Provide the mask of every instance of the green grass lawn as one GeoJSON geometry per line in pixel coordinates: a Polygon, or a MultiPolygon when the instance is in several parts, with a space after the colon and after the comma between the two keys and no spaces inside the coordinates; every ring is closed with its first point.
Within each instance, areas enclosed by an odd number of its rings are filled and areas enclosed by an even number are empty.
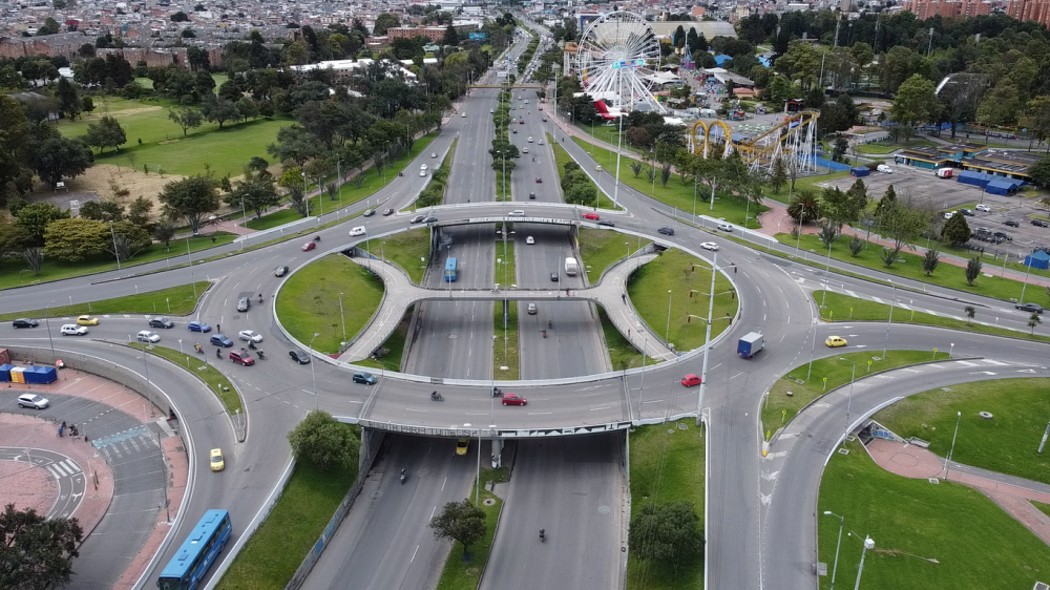
{"type": "Polygon", "coordinates": [[[429,230],[420,228],[377,239],[369,240],[367,244],[368,250],[375,256],[404,270],[414,284],[420,284],[423,279],[427,261],[430,255],[429,230]]]}
{"type": "Polygon", "coordinates": [[[856,152],[860,154],[881,155],[887,155],[904,148],[931,147],[937,145],[932,142],[927,140],[914,140],[903,143],[896,144],[894,143],[876,142],[865,144],[860,144],[855,147],[856,152]]]}
{"type": "Polygon", "coordinates": [[[308,463],[297,463],[286,487],[273,509],[244,547],[217,586],[223,590],[246,590],[283,589],[317,540],[357,476],[357,468],[322,470],[308,463]]]}
{"type": "MultiPolygon", "coordinates": [[[[831,292],[815,291],[813,297],[818,306],[821,318],[827,321],[885,321],[889,320],[890,305],[831,292]]],[[[894,309],[893,322],[898,323],[906,323],[944,327],[950,329],[985,334],[1042,341],[1050,341],[1050,337],[1019,331],[980,324],[969,324],[965,321],[911,310],[905,310],[896,305],[894,309]]],[[[975,315],[975,320],[988,320],[975,315]]],[[[961,308],[960,315],[965,315],[961,308]]]]}
{"type": "MultiPolygon", "coordinates": [[[[632,161],[642,162],[623,155],[621,159],[620,181],[641,193],[684,212],[701,214],[724,219],[743,226],[747,217],[747,227],[757,227],[756,218],[766,208],[753,203],[749,205],[745,200],[716,196],[714,210],[703,198],[711,192],[702,185],[695,189],[692,180],[683,183],[678,175],[672,173],[665,188],[660,184],[658,169],[655,185],[649,181],[646,171],[650,166],[643,163],[643,168],[637,178],[629,167],[632,161]]],[[[611,173],[615,173],[616,153],[590,144],[581,138],[573,138],[582,149],[592,152],[595,160],[611,173]]]]}
{"type": "Polygon", "coordinates": [[[497,380],[515,380],[519,378],[520,364],[518,314],[518,306],[521,305],[523,310],[526,303],[509,302],[506,323],[506,333],[504,334],[504,319],[502,302],[496,302],[493,306],[493,328],[497,338],[493,339],[493,374],[497,380]],[[506,371],[501,367],[507,367],[506,371]]]}
{"type": "MultiPolygon", "coordinates": [[[[948,352],[889,350],[884,358],[880,351],[848,352],[841,349],[840,354],[815,360],[797,367],[773,384],[763,402],[761,413],[764,439],[769,440],[775,432],[796,416],[807,404],[840,386],[848,384],[854,375],[854,363],[856,363],[855,379],[861,379],[873,373],[924,362],[948,358],[948,352]]],[[[824,355],[827,350],[818,341],[819,353],[824,355]]]]}
{"type": "MultiPolygon", "coordinates": [[[[0,274],[0,290],[16,287],[44,283],[74,277],[116,270],[116,260],[100,261],[84,263],[65,263],[53,261],[45,258],[39,273],[34,275],[22,259],[10,259],[3,262],[3,270],[0,274]]],[[[191,252],[196,253],[230,243],[236,236],[226,233],[217,233],[173,240],[168,248],[155,242],[128,261],[121,261],[121,268],[125,269],[160,260],[185,255],[188,247],[191,252]],[[211,242],[214,235],[215,242],[211,242]]],[[[194,255],[194,263],[198,263],[202,260],[194,255]]]]}
{"type": "Polygon", "coordinates": [[[1047,504],[1034,501],[1030,501],[1034,506],[1042,512],[1050,516],[1050,504],[1047,504]]]}
{"type": "MultiPolygon", "coordinates": [[[[574,161],[559,143],[555,139],[552,135],[546,133],[546,141],[553,149],[555,158],[556,166],[560,180],[565,174],[565,164],[574,161]]],[[[597,203],[597,207],[601,209],[622,209],[616,204],[609,197],[602,193],[594,182],[588,180],[588,183],[598,196],[597,203]]]]}
{"type": "Polygon", "coordinates": [[[218,178],[229,174],[234,178],[243,174],[243,168],[254,155],[271,160],[265,146],[275,141],[279,129],[290,124],[290,119],[258,119],[245,123],[227,122],[221,131],[215,123],[205,123],[200,127],[193,129],[184,138],[181,128],[169,120],[168,113],[175,106],[171,101],[152,99],[130,101],[125,99],[108,98],[105,105],[98,104],[96,110],[75,121],[64,121],[59,124],[59,131],[68,137],[82,137],[90,123],[95,123],[107,114],[116,118],[125,131],[127,141],[118,152],[108,151],[103,155],[96,154],[96,161],[140,170],[148,163],[152,172],[157,164],[167,174],[189,175],[202,172],[207,166],[218,178]]]}
{"type": "MultiPolygon", "coordinates": [[[[705,322],[708,315],[708,296],[711,273],[709,265],[678,250],[666,250],[656,259],[635,271],[628,280],[627,290],[632,304],[637,310],[640,316],[657,336],[663,338],[669,333],[669,339],[681,352],[702,346],[705,339],[705,322]],[[687,321],[690,316],[694,316],[691,322],[687,321]]],[[[716,276],[712,332],[712,339],[725,330],[736,313],[738,305],[731,283],[722,274],[716,276]]]]}
{"type": "Polygon", "coordinates": [[[612,265],[623,260],[630,253],[636,252],[649,245],[650,241],[612,231],[581,227],[578,232],[580,253],[587,275],[589,284],[596,284],[604,272],[612,265]]]}
{"type": "Polygon", "coordinates": [[[20,317],[56,317],[75,316],[83,314],[139,314],[184,316],[188,315],[194,310],[199,299],[210,285],[206,280],[161,290],[73,305],[60,305],[32,310],[0,314],[0,320],[8,320],[20,317]]]}
{"type": "MultiPolygon", "coordinates": [[[[196,376],[208,386],[209,390],[216,394],[230,415],[243,412],[242,400],[233,386],[225,376],[213,366],[216,361],[226,363],[231,362],[227,360],[220,361],[207,353],[212,352],[210,348],[205,348],[206,353],[202,354],[193,352],[194,337],[185,337],[184,349],[192,352],[188,354],[165,346],[151,345],[149,350],[152,355],[165,359],[176,365],[183,367],[188,371],[196,376]]],[[[129,346],[140,349],[146,348],[145,343],[133,342],[129,346]]],[[[169,345],[178,343],[172,338],[164,340],[169,345]]],[[[206,345],[207,341],[202,338],[202,343],[206,345]]]]}
{"type": "Polygon", "coordinates": [[[437,587],[438,590],[473,590],[477,588],[490,552],[503,503],[501,499],[487,491],[483,490],[480,495],[481,501],[480,508],[485,514],[486,531],[483,537],[471,547],[469,560],[464,558],[463,547],[459,542],[454,542],[450,553],[447,559],[437,587]],[[490,501],[486,506],[486,500],[490,501]]]}
{"type": "MultiPolygon", "coordinates": [[[[876,547],[867,553],[863,573],[863,588],[870,590],[921,590],[932,588],[1032,588],[1035,581],[1050,579],[1050,548],[977,490],[947,482],[934,485],[923,479],[907,479],[886,472],[872,461],[857,442],[847,444],[849,455],[833,455],[823,475],[816,512],[830,511],[844,517],[845,533],[855,532],[857,536],[843,534],[836,582],[836,588],[848,588],[854,582],[862,551],[863,535],[870,535],[876,547]]],[[[819,561],[827,563],[828,575],[819,579],[820,588],[829,588],[840,524],[838,517],[817,515],[819,531],[819,561]]]]}
{"type": "Polygon", "coordinates": [[[343,339],[343,326],[341,322],[345,321],[346,342],[351,340],[369,321],[377,309],[383,294],[383,283],[379,278],[339,253],[325,257],[292,274],[280,291],[276,304],[276,311],[283,325],[294,338],[308,346],[313,339],[313,348],[321,353],[328,354],[340,352],[340,343],[343,339]]]}
{"type": "Polygon", "coordinates": [[[494,269],[494,276],[496,281],[509,288],[510,285],[517,283],[516,272],[516,248],[513,236],[509,235],[509,228],[506,242],[502,239],[497,239],[496,244],[496,259],[494,269]]]}
{"type": "MultiPolygon", "coordinates": [[[[849,239],[841,235],[832,245],[831,258],[855,265],[951,289],[1009,301],[1020,299],[1023,282],[1002,277],[999,273],[1000,267],[984,263],[982,273],[993,274],[989,277],[983,274],[976,279],[973,286],[967,285],[963,268],[947,264],[942,262],[929,278],[922,270],[922,256],[902,250],[901,257],[890,269],[886,269],[881,259],[881,247],[874,244],[867,244],[857,257],[851,257],[848,246],[849,239]]],[[[793,248],[800,241],[800,254],[811,250],[810,260],[823,260],[828,251],[816,235],[804,234],[799,240],[783,232],[775,237],[783,244],[793,248]]],[[[1050,296],[1046,289],[1030,285],[1025,291],[1025,300],[1037,303],[1050,308],[1050,296]]]]}
{"type": "Polygon", "coordinates": [[[819,192],[821,189],[820,184],[848,177],[850,175],[848,171],[819,174],[797,177],[796,180],[794,191],[790,190],[790,185],[788,184],[782,187],[779,192],[774,192],[772,188],[768,186],[763,193],[766,197],[779,201],[785,204],[789,204],[795,193],[802,190],[813,190],[819,192]]]}
{"type": "Polygon", "coordinates": [[[944,457],[948,453],[957,420],[959,420],[959,430],[952,459],[957,462],[1050,484],[1050,453],[1038,454],[1037,449],[1050,415],[1050,397],[1047,392],[1050,379],[1009,379],[960,384],[940,388],[909,397],[879,412],[873,418],[903,437],[917,437],[930,442],[930,450],[944,457]],[[994,418],[985,420],[977,414],[982,411],[992,412],[994,418]]]}
{"type": "MultiPolygon", "coordinates": [[[[700,526],[704,528],[705,450],[705,436],[692,418],[675,422],[637,428],[630,432],[630,485],[632,518],[648,503],[669,503],[679,501],[691,502],[700,520],[700,526]]],[[[702,587],[703,565],[701,560],[676,572],[660,564],[639,560],[632,555],[628,558],[627,587],[633,590],[654,590],[702,587]]]]}

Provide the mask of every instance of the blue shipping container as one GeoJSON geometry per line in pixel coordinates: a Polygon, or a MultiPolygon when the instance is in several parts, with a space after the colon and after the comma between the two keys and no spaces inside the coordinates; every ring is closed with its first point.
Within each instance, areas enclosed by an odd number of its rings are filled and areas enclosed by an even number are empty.
{"type": "Polygon", "coordinates": [[[26,367],[24,373],[26,384],[49,384],[57,380],[57,371],[54,367],[34,365],[35,366],[26,367]]]}
{"type": "Polygon", "coordinates": [[[11,382],[10,372],[15,366],[11,364],[2,364],[0,367],[0,382],[11,382]]]}

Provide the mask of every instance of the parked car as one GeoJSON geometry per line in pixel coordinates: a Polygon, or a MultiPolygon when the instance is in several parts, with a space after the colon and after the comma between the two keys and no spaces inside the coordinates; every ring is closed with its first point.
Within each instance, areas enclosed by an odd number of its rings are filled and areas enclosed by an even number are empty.
{"type": "Polygon", "coordinates": [[[225,335],[221,334],[216,334],[211,336],[209,342],[213,345],[228,348],[233,346],[233,341],[225,335]]]}
{"type": "Polygon", "coordinates": [[[972,217],[975,215],[973,211],[969,209],[965,208],[963,208],[959,209],[959,211],[962,215],[970,217],[972,217]]]}
{"type": "Polygon", "coordinates": [[[238,312],[245,312],[249,310],[251,306],[251,299],[248,297],[241,297],[238,301],[236,308],[238,312]]]}
{"type": "Polygon", "coordinates": [[[143,330],[138,332],[136,336],[136,340],[140,342],[154,343],[159,342],[160,338],[156,333],[147,330],[143,330]]]}
{"type": "Polygon", "coordinates": [[[187,325],[189,331],[194,332],[207,333],[211,331],[212,327],[208,324],[200,321],[194,320],[195,321],[190,321],[187,325]]]}
{"type": "Polygon", "coordinates": [[[38,320],[25,318],[19,318],[12,321],[13,328],[36,328],[39,324],[38,320]]]}
{"type": "Polygon", "coordinates": [[[220,448],[215,448],[210,450],[209,457],[209,463],[211,471],[216,472],[223,471],[225,466],[223,454],[220,448]]]}
{"type": "Polygon", "coordinates": [[[249,353],[242,351],[231,351],[229,354],[229,359],[236,364],[239,364],[243,366],[251,366],[255,364],[255,360],[249,353]]]}
{"type": "Polygon", "coordinates": [[[691,387],[700,385],[702,381],[700,377],[695,374],[690,373],[684,376],[681,381],[681,384],[686,387],[691,387]]]}
{"type": "Polygon", "coordinates": [[[311,358],[308,354],[303,351],[297,349],[289,351],[290,358],[299,364],[308,364],[311,362],[311,358]]]}
{"type": "Polygon", "coordinates": [[[305,252],[314,250],[316,247],[316,242],[312,240],[304,244],[303,245],[301,249],[305,252]]]}
{"type": "Polygon", "coordinates": [[[84,326],[79,326],[75,324],[66,324],[61,326],[60,331],[61,335],[72,336],[82,336],[88,334],[88,328],[84,326]]]}
{"type": "Polygon", "coordinates": [[[1046,228],[1044,227],[1050,227],[1050,224],[1042,220],[1038,219],[1032,219],[1030,223],[1034,226],[1046,228]]]}
{"type": "Polygon", "coordinates": [[[1009,220],[1002,222],[1007,226],[1016,228],[1019,227],[1019,223],[1017,221],[1013,220],[1009,220]]]}
{"type": "Polygon", "coordinates": [[[76,323],[82,326],[93,326],[99,324],[99,319],[95,317],[88,315],[82,315],[77,318],[76,323]]]}
{"type": "Polygon", "coordinates": [[[251,330],[241,330],[238,334],[240,340],[249,342],[258,343],[263,342],[263,337],[258,333],[251,330]]]}
{"type": "Polygon", "coordinates": [[[668,236],[675,236],[675,230],[670,227],[661,227],[656,231],[660,234],[668,236]]]}
{"type": "Polygon", "coordinates": [[[157,317],[155,318],[151,318],[148,323],[149,327],[154,328],[170,329],[174,327],[174,322],[166,317],[157,317]]]}
{"type": "Polygon", "coordinates": [[[1027,312],[1031,313],[1042,314],[1043,308],[1039,305],[1034,303],[1028,302],[1024,302],[1022,303],[1017,303],[1015,306],[1016,309],[1027,312]]]}
{"type": "Polygon", "coordinates": [[[530,192],[529,195],[529,199],[531,200],[535,200],[536,198],[536,193],[534,192],[530,192]]]}
{"type": "Polygon", "coordinates": [[[522,150],[522,153],[527,154],[529,153],[528,147],[524,147],[522,150]]]}
{"type": "Polygon", "coordinates": [[[512,393],[503,393],[501,403],[505,406],[512,405],[516,405],[523,406],[527,405],[527,399],[522,396],[518,394],[512,393]]]}
{"type": "Polygon", "coordinates": [[[22,408],[29,408],[41,410],[49,407],[49,400],[39,395],[31,393],[27,393],[25,394],[21,394],[18,398],[18,405],[22,408]]]}
{"type": "Polygon", "coordinates": [[[990,212],[991,210],[990,206],[989,206],[985,204],[979,204],[974,208],[978,211],[986,212],[990,212]]]}
{"type": "Polygon", "coordinates": [[[893,173],[893,169],[889,166],[884,164],[879,164],[876,168],[878,172],[890,174],[891,173],[893,173]]]}
{"type": "Polygon", "coordinates": [[[280,266],[275,269],[274,276],[277,277],[283,277],[288,274],[289,270],[289,266],[280,266]]]}
{"type": "Polygon", "coordinates": [[[550,274],[550,278],[551,282],[559,282],[559,273],[557,272],[551,272],[550,274]]]}
{"type": "Polygon", "coordinates": [[[371,385],[377,384],[378,380],[373,374],[366,372],[358,372],[353,375],[352,380],[355,384],[356,383],[371,385]]]}
{"type": "Polygon", "coordinates": [[[950,219],[955,215],[955,211],[949,211],[944,213],[944,219],[950,219]]]}

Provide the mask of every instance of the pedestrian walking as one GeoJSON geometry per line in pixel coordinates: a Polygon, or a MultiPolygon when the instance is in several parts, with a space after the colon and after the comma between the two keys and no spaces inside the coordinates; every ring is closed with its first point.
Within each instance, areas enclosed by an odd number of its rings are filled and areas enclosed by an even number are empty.
{"type": "Polygon", "coordinates": [[[220,334],[221,334],[221,324],[216,323],[216,332],[220,334]]]}

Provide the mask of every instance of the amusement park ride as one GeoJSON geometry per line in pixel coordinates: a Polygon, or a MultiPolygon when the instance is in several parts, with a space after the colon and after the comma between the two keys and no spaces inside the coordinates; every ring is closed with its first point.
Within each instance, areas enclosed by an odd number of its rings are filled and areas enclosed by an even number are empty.
{"type": "MultiPolygon", "coordinates": [[[[591,22],[584,31],[577,51],[576,68],[583,89],[594,100],[600,116],[608,120],[618,119],[631,110],[666,111],[651,91],[659,69],[661,52],[659,42],[649,24],[637,14],[622,11],[605,14],[591,22]]],[[[802,110],[788,115],[767,129],[746,131],[719,120],[700,120],[693,124],[689,138],[690,149],[706,158],[724,158],[736,151],[752,171],[771,172],[777,160],[782,160],[789,173],[804,173],[814,169],[814,150],[819,110],[802,110]]]]}

